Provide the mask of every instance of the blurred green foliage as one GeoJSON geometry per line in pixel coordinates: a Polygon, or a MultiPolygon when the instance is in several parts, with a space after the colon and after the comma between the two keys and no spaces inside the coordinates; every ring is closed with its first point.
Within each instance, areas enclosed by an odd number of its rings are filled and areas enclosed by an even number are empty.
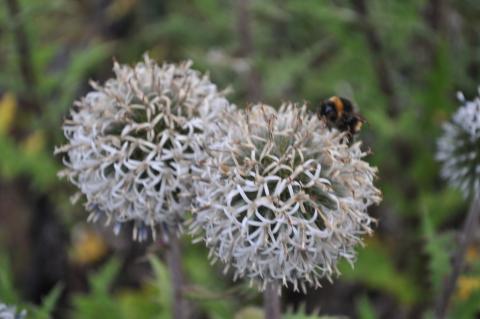
{"type": "MultiPolygon", "coordinates": [[[[211,78],[222,87],[234,89],[230,97],[240,108],[258,99],[278,106],[283,100],[306,101],[313,107],[323,98],[336,94],[353,99],[368,122],[361,136],[372,153],[369,160],[379,167],[379,183],[384,195],[384,203],[370,212],[379,220],[375,235],[361,248],[355,266],[340,264],[343,275],[324,288],[325,293],[312,292],[304,298],[284,292],[284,304],[300,310],[287,313],[284,318],[314,318],[303,314],[320,309],[321,314],[347,315],[356,318],[428,318],[434,300],[449,269],[449,256],[455,248],[454,230],[459,228],[467,206],[461,195],[445,186],[438,176],[439,167],[434,158],[436,141],[442,123],[456,109],[455,92],[462,89],[471,98],[480,80],[480,6],[477,1],[377,0],[366,1],[369,11],[368,20],[382,42],[382,50],[373,48],[352,1],[278,0],[250,1],[247,18],[239,14],[239,0],[104,0],[17,0],[20,11],[13,15],[4,1],[0,9],[0,193],[10,189],[24,197],[25,202],[35,207],[34,197],[44,195],[48,197],[57,216],[69,235],[77,223],[84,223],[85,215],[81,206],[71,206],[67,198],[74,192],[55,177],[62,164],[52,154],[54,146],[62,143],[61,122],[74,101],[87,92],[89,80],[103,81],[111,75],[112,57],[123,63],[134,63],[147,50],[157,61],[191,59],[199,69],[210,72],[211,78]],[[388,94],[380,85],[385,82],[376,65],[383,58],[386,62],[393,84],[394,95],[388,94]],[[24,180],[32,192],[25,196],[16,184],[24,180]],[[399,108],[394,116],[391,112],[393,98],[397,100],[399,108]],[[18,49],[23,43],[28,45],[29,55],[18,49]],[[25,37],[19,37],[18,29],[24,29],[25,37]],[[30,65],[31,73],[21,71],[30,65]],[[438,2],[443,7],[431,10],[438,2]],[[254,82],[257,92],[251,90],[254,82]]],[[[28,281],[21,270],[11,271],[9,258],[17,264],[28,263],[31,246],[15,246],[7,240],[16,230],[29,237],[28,228],[18,229],[2,221],[0,225],[0,246],[5,246],[0,263],[0,300],[27,308],[32,318],[47,318],[55,308],[61,318],[170,318],[169,275],[161,259],[149,257],[149,277],[119,281],[121,268],[136,262],[127,258],[123,251],[105,259],[105,263],[82,268],[80,277],[87,277],[85,288],[72,288],[66,277],[37,306],[23,300],[17,283],[28,281]],[[61,293],[64,299],[58,307],[61,293]]],[[[254,318],[261,301],[259,294],[240,283],[233,283],[207,262],[205,249],[186,243],[184,266],[190,283],[188,296],[205,318],[254,318]]],[[[480,286],[459,287],[453,301],[451,318],[474,318],[480,312],[480,286]]],[[[480,281],[480,249],[478,241],[471,249],[465,275],[480,281]]],[[[15,206],[0,215],[15,216],[15,206]]],[[[16,223],[14,216],[8,222],[16,223]]]]}
{"type": "Polygon", "coordinates": [[[28,317],[34,319],[47,319],[51,317],[61,293],[63,288],[61,284],[54,287],[47,295],[43,297],[41,302],[39,305],[29,304],[24,304],[21,300],[19,292],[15,288],[12,280],[14,276],[9,261],[4,255],[0,255],[0,294],[2,302],[9,305],[16,305],[17,311],[19,312],[24,309],[28,311],[28,317]]]}
{"type": "Polygon", "coordinates": [[[170,290],[167,271],[162,263],[153,257],[151,261],[155,276],[152,281],[152,285],[135,292],[129,291],[122,291],[112,294],[111,291],[115,277],[119,275],[120,264],[118,260],[112,259],[107,263],[96,273],[91,275],[89,279],[91,290],[88,294],[81,294],[73,296],[73,311],[72,318],[90,318],[94,319],[107,318],[170,318],[170,290]]]}

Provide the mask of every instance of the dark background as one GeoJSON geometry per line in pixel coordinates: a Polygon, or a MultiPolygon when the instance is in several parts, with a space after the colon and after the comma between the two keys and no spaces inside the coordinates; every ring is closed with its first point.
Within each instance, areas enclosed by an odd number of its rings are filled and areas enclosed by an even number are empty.
{"type": "MultiPolygon", "coordinates": [[[[435,160],[436,140],[441,132],[441,124],[457,109],[456,92],[461,89],[469,100],[476,95],[480,69],[480,1],[474,0],[264,0],[260,1],[222,0],[1,0],[0,5],[0,301],[29,309],[30,318],[170,318],[169,283],[161,245],[151,243],[141,244],[132,243],[128,234],[115,237],[109,228],[86,223],[86,213],[81,204],[71,205],[68,199],[76,190],[66,182],[57,180],[56,173],[61,167],[61,159],[53,156],[54,146],[64,143],[60,124],[73,102],[89,91],[88,79],[103,81],[112,75],[112,57],[122,63],[136,63],[146,51],[159,62],[192,59],[196,69],[210,72],[212,80],[222,88],[231,87],[230,99],[240,107],[259,100],[277,106],[287,100],[309,103],[313,110],[320,100],[334,94],[353,99],[368,122],[360,135],[373,153],[368,159],[380,168],[378,184],[384,195],[384,201],[369,212],[379,220],[374,236],[367,238],[353,270],[347,264],[341,264],[342,276],[305,296],[285,289],[282,297],[288,318],[316,318],[315,314],[367,319],[376,318],[428,318],[444,277],[449,272],[449,256],[455,249],[456,230],[460,229],[469,202],[439,178],[439,165],[435,160]]],[[[184,244],[184,265],[189,282],[187,292],[200,318],[261,318],[261,295],[242,282],[232,282],[229,276],[223,276],[218,266],[210,267],[202,245],[192,245],[186,237],[184,244]]],[[[473,318],[480,313],[480,250],[478,238],[468,249],[466,269],[460,277],[452,302],[452,318],[473,318]]]]}

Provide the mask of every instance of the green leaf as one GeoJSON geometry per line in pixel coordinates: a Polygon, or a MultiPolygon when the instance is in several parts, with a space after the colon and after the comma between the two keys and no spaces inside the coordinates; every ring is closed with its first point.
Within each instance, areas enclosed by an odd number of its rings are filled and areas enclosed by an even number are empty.
{"type": "Polygon", "coordinates": [[[117,275],[120,268],[120,263],[116,258],[112,258],[96,273],[92,275],[89,279],[89,284],[92,289],[94,294],[107,294],[114,279],[117,275]]]}
{"type": "Polygon", "coordinates": [[[370,239],[366,248],[359,250],[358,257],[353,269],[346,261],[342,261],[339,268],[342,274],[341,279],[360,282],[372,288],[389,293],[396,297],[402,304],[410,305],[417,301],[421,296],[415,281],[410,278],[407,274],[396,270],[391,258],[387,252],[387,248],[379,242],[370,239]]]}
{"type": "Polygon", "coordinates": [[[42,299],[42,303],[39,307],[35,307],[29,311],[29,318],[42,319],[47,319],[52,318],[52,313],[55,308],[55,306],[59,299],[63,288],[61,284],[57,284],[49,293],[49,294],[42,299]]]}
{"type": "Polygon", "coordinates": [[[377,316],[374,309],[367,296],[362,296],[364,297],[359,298],[356,304],[357,311],[360,319],[375,319],[378,317],[377,316]]]}
{"type": "Polygon", "coordinates": [[[120,319],[125,318],[121,308],[118,303],[110,293],[110,287],[119,270],[120,264],[117,259],[112,259],[96,273],[89,277],[89,281],[91,290],[89,294],[77,294],[73,296],[73,312],[72,317],[75,319],[94,319],[113,318],[120,319]]]}
{"type": "Polygon", "coordinates": [[[454,241],[451,234],[437,234],[434,230],[430,215],[425,210],[422,216],[422,227],[423,235],[426,241],[425,250],[429,257],[428,265],[429,271],[430,281],[433,287],[433,291],[435,294],[439,293],[444,279],[451,269],[449,253],[452,251],[454,241]]]}
{"type": "Polygon", "coordinates": [[[171,296],[172,294],[170,275],[168,272],[167,268],[161,260],[156,256],[150,254],[149,260],[154,272],[155,279],[154,283],[156,288],[156,300],[161,306],[163,310],[164,308],[166,313],[171,313],[172,309],[171,308],[172,301],[171,296]]]}
{"type": "Polygon", "coordinates": [[[157,295],[155,291],[146,289],[142,289],[141,291],[135,290],[123,291],[117,295],[116,299],[124,317],[125,318],[142,318],[169,319],[171,316],[168,310],[158,303],[156,299],[157,295]]]}
{"type": "MultiPolygon", "coordinates": [[[[101,63],[107,60],[113,49],[113,43],[106,42],[101,44],[94,44],[81,51],[74,52],[71,59],[71,62],[65,70],[49,77],[51,81],[49,90],[53,91],[57,91],[61,94],[54,102],[50,104],[45,113],[41,119],[43,126],[57,126],[59,120],[72,105],[73,101],[77,98],[78,88],[86,84],[85,76],[101,63]]],[[[107,61],[112,68],[113,66],[111,61],[107,61]]]]}
{"type": "Polygon", "coordinates": [[[480,291],[476,291],[478,292],[472,294],[468,299],[462,302],[458,302],[452,307],[449,318],[460,319],[469,319],[478,318],[478,314],[480,311],[480,291]]]}
{"type": "Polygon", "coordinates": [[[0,135],[0,157],[0,175],[6,178],[10,179],[18,176],[24,174],[31,177],[35,185],[40,188],[47,188],[54,183],[53,182],[57,181],[56,174],[58,170],[57,164],[54,160],[52,155],[43,151],[36,153],[29,153],[25,151],[14,141],[8,136],[4,136],[0,135]]]}
{"type": "Polygon", "coordinates": [[[17,304],[20,300],[19,296],[15,288],[13,281],[13,274],[10,263],[6,255],[2,253],[0,255],[0,293],[1,301],[8,304],[17,304]]]}
{"type": "Polygon", "coordinates": [[[295,311],[288,310],[282,316],[283,319],[347,319],[346,317],[342,316],[316,315],[315,313],[319,313],[318,309],[316,310],[311,311],[311,314],[307,314],[306,308],[306,304],[305,303],[301,303],[295,311]]]}
{"type": "MultiPolygon", "coordinates": [[[[200,288],[196,290],[205,296],[215,296],[215,298],[196,298],[195,293],[191,294],[192,299],[199,303],[202,309],[209,314],[212,319],[232,318],[234,315],[234,304],[233,295],[227,289],[228,283],[222,275],[217,272],[206,257],[207,253],[205,248],[189,244],[191,245],[185,245],[183,259],[185,270],[190,275],[190,282],[194,285],[200,288]],[[205,293],[201,293],[202,289],[205,293]]],[[[232,289],[241,289],[239,286],[232,289]]]]}

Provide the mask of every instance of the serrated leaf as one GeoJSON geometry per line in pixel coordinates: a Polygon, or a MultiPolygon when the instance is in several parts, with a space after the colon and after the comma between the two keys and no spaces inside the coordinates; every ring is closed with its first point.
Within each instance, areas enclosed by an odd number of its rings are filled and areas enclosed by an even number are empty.
{"type": "Polygon", "coordinates": [[[112,258],[96,273],[90,276],[89,281],[90,285],[95,293],[107,293],[111,286],[115,277],[116,277],[120,268],[120,263],[116,258],[112,258]]]}
{"type": "Polygon", "coordinates": [[[422,216],[422,227],[423,235],[426,241],[425,246],[425,250],[429,257],[428,265],[429,269],[430,281],[433,287],[434,293],[439,293],[444,279],[451,269],[450,258],[449,252],[451,252],[453,240],[451,234],[444,234],[440,235],[435,232],[431,219],[428,213],[424,212],[422,216]]]}
{"type": "Polygon", "coordinates": [[[89,277],[90,291],[88,294],[77,294],[73,296],[72,305],[73,303],[73,312],[72,317],[76,319],[96,319],[111,318],[120,319],[124,318],[121,308],[110,292],[110,289],[114,279],[118,273],[120,266],[118,259],[111,258],[100,270],[89,277]]]}
{"type": "Polygon", "coordinates": [[[29,318],[42,319],[48,319],[52,318],[52,312],[54,311],[56,303],[57,303],[60,297],[61,293],[63,289],[63,285],[57,284],[49,293],[48,295],[43,298],[40,306],[36,307],[29,311],[29,318]]]}

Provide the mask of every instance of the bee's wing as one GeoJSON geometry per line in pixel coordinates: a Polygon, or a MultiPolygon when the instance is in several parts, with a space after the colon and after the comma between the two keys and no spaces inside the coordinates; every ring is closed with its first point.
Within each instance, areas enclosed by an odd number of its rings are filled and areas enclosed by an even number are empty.
{"type": "Polygon", "coordinates": [[[349,100],[353,102],[355,101],[355,91],[352,86],[349,82],[341,82],[335,86],[335,88],[334,92],[338,93],[338,95],[348,99],[349,100]]]}

